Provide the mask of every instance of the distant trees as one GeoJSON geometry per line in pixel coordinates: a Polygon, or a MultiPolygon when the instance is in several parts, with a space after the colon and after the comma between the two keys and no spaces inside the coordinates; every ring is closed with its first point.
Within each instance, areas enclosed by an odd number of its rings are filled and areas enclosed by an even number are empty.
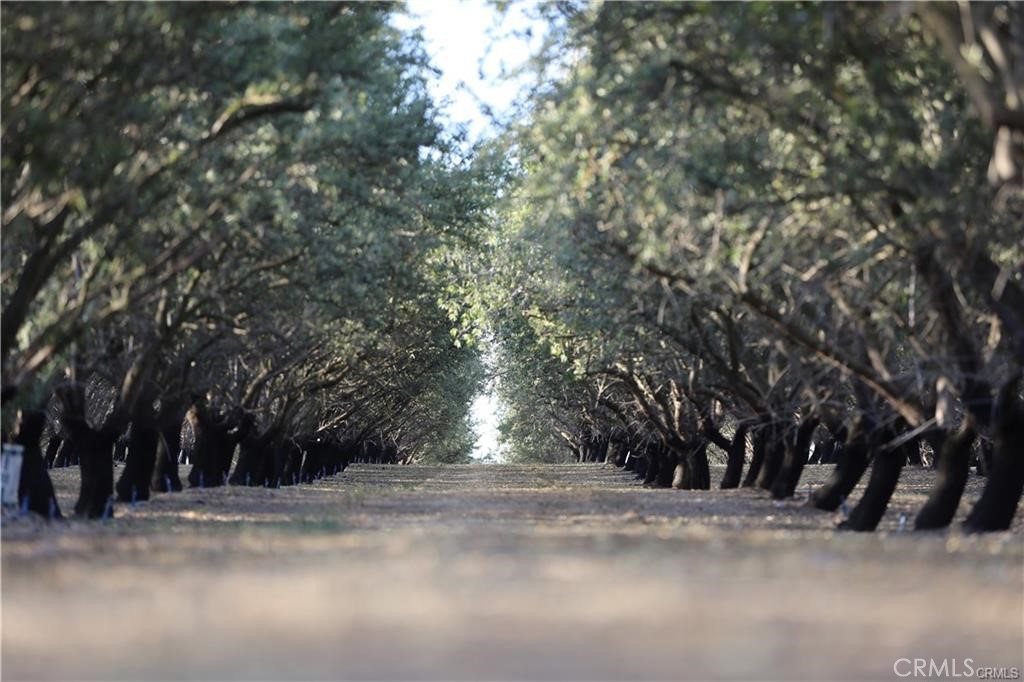
{"type": "Polygon", "coordinates": [[[502,385],[511,413],[545,421],[550,434],[570,434],[577,458],[588,459],[586,440],[626,440],[650,483],[705,488],[709,443],[730,456],[726,485],[759,485],[779,497],[792,496],[812,442],[839,455],[835,479],[811,497],[817,507],[835,510],[870,465],[872,471],[866,492],[845,523],[854,530],[872,530],[879,521],[906,461],[919,462],[922,443],[938,456],[943,475],[917,522],[919,528],[950,524],[972,459],[991,474],[985,493],[966,522],[975,531],[1007,528],[1015,513],[1024,479],[1017,426],[1024,416],[1020,380],[1024,351],[1023,197],[1020,190],[1023,13],[1016,4],[911,6],[607,3],[600,6],[560,4],[563,29],[544,55],[549,73],[562,74],[532,103],[530,121],[509,137],[519,154],[520,182],[505,198],[507,219],[500,229],[513,261],[494,264],[506,277],[493,293],[504,316],[500,343],[520,358],[546,348],[553,362],[523,366],[536,386],[520,375],[502,385]],[[751,462],[742,479],[738,469],[750,438],[751,462]]]}
{"type": "Polygon", "coordinates": [[[451,278],[443,256],[476,238],[493,192],[490,173],[467,162],[437,122],[424,82],[425,56],[416,42],[391,27],[388,6],[369,4],[272,5],[86,5],[65,8],[12,2],[3,7],[3,287],[2,340],[4,412],[48,410],[54,435],[83,467],[83,494],[76,511],[90,517],[105,514],[111,493],[125,500],[180,486],[175,465],[184,421],[194,464],[191,485],[217,486],[229,478],[235,446],[247,453],[249,470],[233,480],[254,485],[297,481],[313,443],[333,443],[333,467],[315,467],[318,476],[352,458],[420,458],[461,459],[470,451],[468,406],[483,376],[476,348],[453,345],[448,316],[438,303],[451,278]],[[128,460],[115,490],[111,464],[111,446],[127,432],[128,460]]]}

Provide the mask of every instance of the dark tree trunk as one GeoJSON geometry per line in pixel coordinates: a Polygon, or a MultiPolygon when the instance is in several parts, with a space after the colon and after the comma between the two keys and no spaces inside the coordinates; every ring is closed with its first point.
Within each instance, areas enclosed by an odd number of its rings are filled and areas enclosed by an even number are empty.
{"type": "Polygon", "coordinates": [[[923,466],[924,462],[921,453],[921,444],[919,439],[915,439],[908,444],[907,453],[907,464],[914,466],[923,466]]]}
{"type": "Polygon", "coordinates": [[[768,444],[769,432],[770,428],[766,425],[762,425],[755,429],[753,440],[753,449],[751,461],[746,476],[742,482],[742,487],[753,487],[758,479],[765,456],[765,452],[768,444]]]}
{"type": "MultiPolygon", "coordinates": [[[[265,477],[270,481],[271,487],[291,486],[297,483],[302,461],[302,451],[293,438],[281,438],[273,451],[273,461],[269,476],[265,477]]],[[[377,448],[363,454],[366,463],[380,463],[380,452],[377,448]]]]}
{"type": "Polygon", "coordinates": [[[328,440],[324,443],[324,453],[325,475],[330,476],[340,473],[346,467],[345,456],[345,449],[343,445],[332,438],[328,440]]]}
{"type": "Polygon", "coordinates": [[[234,454],[241,441],[250,434],[255,423],[254,415],[236,410],[232,416],[226,417],[222,427],[222,441],[219,460],[220,464],[218,474],[222,482],[227,483],[234,463],[234,454]]]}
{"type": "Polygon", "coordinates": [[[160,492],[182,491],[183,486],[179,476],[178,461],[182,440],[181,432],[185,414],[184,406],[180,404],[173,404],[160,410],[157,420],[159,427],[159,436],[157,444],[155,464],[150,489],[160,492]]]}
{"type": "Polygon", "coordinates": [[[368,464],[377,463],[379,462],[379,448],[376,443],[369,441],[364,441],[361,450],[361,461],[368,464]]]}
{"type": "Polygon", "coordinates": [[[720,485],[722,489],[737,488],[740,482],[746,451],[746,437],[748,428],[746,424],[740,424],[737,428],[734,434],[733,439],[727,451],[728,456],[726,470],[720,485]]]}
{"type": "Polygon", "coordinates": [[[202,402],[197,402],[189,412],[188,416],[194,436],[192,456],[193,466],[189,474],[189,482],[192,487],[213,487],[225,484],[237,441],[231,432],[233,426],[227,417],[216,414],[202,402]]]}
{"type": "Polygon", "coordinates": [[[238,443],[237,439],[233,438],[227,434],[223,439],[218,454],[219,456],[218,461],[217,476],[222,485],[226,485],[231,472],[235,457],[235,453],[238,443]]]}
{"type": "Polygon", "coordinates": [[[859,417],[849,430],[849,434],[842,448],[832,475],[829,481],[813,491],[808,501],[810,506],[827,511],[835,511],[854,488],[868,466],[868,443],[863,420],[859,417]]]}
{"type": "Polygon", "coordinates": [[[621,469],[624,465],[629,448],[629,441],[628,434],[622,429],[617,428],[612,431],[609,441],[608,461],[616,467],[621,469]]]}
{"type": "Polygon", "coordinates": [[[194,405],[189,411],[187,417],[192,433],[192,446],[188,456],[192,466],[188,476],[190,486],[204,488],[218,485],[217,476],[219,469],[219,440],[214,432],[215,427],[209,414],[206,410],[194,405]]]}
{"type": "Polygon", "coordinates": [[[638,463],[639,458],[632,446],[627,453],[623,465],[623,469],[632,473],[637,474],[638,463]]]}
{"type": "Polygon", "coordinates": [[[660,445],[657,450],[657,456],[658,460],[657,475],[653,484],[658,487],[662,487],[666,488],[671,487],[675,472],[676,465],[679,463],[679,457],[666,446],[660,445]]]}
{"type": "Polygon", "coordinates": [[[588,463],[596,460],[598,445],[598,439],[592,436],[585,435],[581,437],[581,442],[578,459],[578,463],[588,463]]]}
{"type": "Polygon", "coordinates": [[[976,436],[973,419],[968,416],[957,433],[942,440],[933,439],[932,446],[935,452],[939,453],[936,458],[938,474],[928,499],[915,518],[915,529],[920,530],[943,528],[951,523],[955,515],[969,475],[969,458],[971,446],[976,436]]]}
{"type": "Polygon", "coordinates": [[[658,447],[653,444],[649,444],[645,447],[644,456],[646,464],[643,481],[644,485],[650,485],[655,484],[659,474],[659,468],[661,463],[659,454],[658,447]]]}
{"type": "Polygon", "coordinates": [[[118,435],[116,432],[92,429],[83,419],[64,419],[75,451],[78,455],[81,476],[79,497],[74,508],[76,515],[92,519],[113,517],[113,447],[118,435]]]}
{"type": "Polygon", "coordinates": [[[185,404],[182,398],[162,402],[156,421],[158,431],[157,444],[157,453],[153,471],[153,478],[150,483],[151,488],[160,493],[178,492],[182,488],[181,479],[178,475],[178,459],[181,449],[181,426],[185,419],[185,404]]]}
{"type": "MultiPolygon", "coordinates": [[[[303,456],[302,448],[292,439],[286,439],[283,451],[283,455],[282,466],[279,477],[283,485],[293,485],[298,482],[303,456]]],[[[376,451],[376,463],[382,463],[383,457],[383,449],[378,447],[376,451]]]]}
{"type": "Polygon", "coordinates": [[[176,429],[161,430],[157,443],[155,463],[151,484],[151,490],[158,492],[177,492],[183,489],[178,470],[178,458],[180,443],[180,426],[176,429]]]}
{"type": "Polygon", "coordinates": [[[305,483],[310,483],[321,477],[325,474],[325,461],[324,444],[315,436],[307,436],[301,440],[304,455],[300,472],[300,480],[305,483]]]}
{"type": "Polygon", "coordinates": [[[624,467],[626,458],[628,454],[629,450],[628,442],[624,441],[615,443],[612,449],[610,460],[613,465],[618,468],[624,467]]]}
{"type": "Polygon", "coordinates": [[[766,490],[771,490],[772,485],[782,466],[785,453],[785,443],[788,429],[786,424],[774,421],[767,428],[767,441],[760,471],[756,480],[756,486],[766,490]]]}
{"type": "Polygon", "coordinates": [[[393,442],[388,442],[383,448],[383,452],[384,462],[388,464],[395,464],[399,461],[397,444],[393,442]]]}
{"type": "Polygon", "coordinates": [[[255,482],[254,485],[261,485],[265,487],[274,487],[279,486],[279,478],[278,467],[279,453],[284,447],[283,440],[279,431],[274,429],[267,437],[260,450],[255,454],[256,460],[252,473],[252,478],[255,482]]]}
{"type": "Polygon", "coordinates": [[[266,484],[267,469],[266,463],[268,452],[275,435],[273,430],[269,429],[264,432],[258,434],[251,431],[242,439],[239,445],[239,456],[234,470],[229,479],[230,485],[237,485],[258,486],[266,484]]]}
{"type": "Polygon", "coordinates": [[[782,499],[794,496],[799,480],[807,460],[813,434],[819,422],[817,418],[807,417],[800,422],[799,426],[787,433],[784,442],[785,455],[781,466],[772,485],[772,497],[776,499],[782,499]]]}
{"type": "Polygon", "coordinates": [[[147,501],[150,497],[150,485],[154,472],[160,435],[155,423],[150,417],[137,414],[129,430],[126,461],[116,487],[118,501],[128,502],[147,501]]]}
{"type": "MultiPolygon", "coordinates": [[[[857,531],[874,531],[883,516],[897,484],[909,450],[909,443],[896,448],[883,447],[878,450],[873,458],[871,474],[864,493],[846,520],[839,525],[841,529],[857,531]]],[[[898,435],[894,429],[888,429],[886,433],[890,440],[898,435]]],[[[916,439],[912,441],[916,447],[916,439]]]]}
{"type": "Polygon", "coordinates": [[[981,497],[973,507],[964,523],[965,529],[971,532],[1001,531],[1009,529],[1024,491],[1024,408],[1014,395],[1018,381],[1012,381],[1002,389],[997,400],[994,421],[994,454],[991,471],[981,497]]]}
{"type": "Polygon", "coordinates": [[[669,484],[675,489],[710,489],[710,473],[707,456],[708,442],[703,440],[695,445],[683,445],[681,450],[668,450],[670,466],[665,470],[671,470],[672,474],[669,484]]]}
{"type": "Polygon", "coordinates": [[[693,463],[694,478],[693,485],[693,489],[703,490],[707,490],[711,488],[710,468],[707,453],[708,445],[708,441],[702,441],[698,446],[691,451],[689,457],[693,463]]]}
{"type": "Polygon", "coordinates": [[[54,490],[41,449],[40,441],[46,422],[46,414],[37,410],[24,413],[19,420],[18,432],[13,441],[24,448],[18,490],[19,507],[46,518],[61,518],[61,514],[54,490]]]}
{"type": "MultiPolygon", "coordinates": [[[[283,477],[291,444],[289,440],[279,435],[265,451],[264,460],[265,465],[264,474],[265,485],[272,488],[281,486],[285,484],[283,477]]],[[[366,463],[366,456],[361,447],[360,455],[366,463]]]]}

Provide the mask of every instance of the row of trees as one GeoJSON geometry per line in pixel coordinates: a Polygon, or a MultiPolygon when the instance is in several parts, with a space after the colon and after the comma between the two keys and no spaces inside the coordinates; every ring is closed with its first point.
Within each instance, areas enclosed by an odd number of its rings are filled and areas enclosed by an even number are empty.
{"type": "Polygon", "coordinates": [[[394,31],[385,5],[108,5],[61,9],[13,3],[3,7],[2,330],[4,423],[29,450],[24,499],[36,512],[53,513],[46,463],[81,462],[84,483],[76,511],[92,517],[108,513],[111,494],[130,500],[178,486],[174,458],[185,432],[193,485],[276,485],[331,473],[351,460],[463,459],[472,447],[467,407],[485,378],[477,344],[492,337],[512,457],[553,458],[565,444],[577,458],[639,463],[648,482],[685,488],[709,487],[709,447],[729,462],[723,486],[760,485],[780,498],[793,495],[813,441],[817,458],[837,459],[834,479],[811,497],[817,507],[835,510],[871,466],[870,483],[846,523],[863,531],[877,526],[905,464],[930,449],[942,473],[916,524],[926,529],[951,523],[973,458],[991,475],[967,526],[984,531],[1010,525],[1024,485],[1023,433],[1024,298],[1021,182],[1024,154],[1024,14],[1018,5],[557,4],[542,6],[553,28],[528,116],[489,153],[470,160],[440,127],[424,84],[428,66],[416,39],[394,31]],[[110,457],[120,439],[129,455],[115,491],[110,457]]]}
{"type": "Polygon", "coordinates": [[[499,380],[513,456],[530,458],[566,443],[575,458],[641,462],[648,482],[685,488],[709,488],[709,445],[729,463],[721,486],[758,485],[782,499],[793,495],[813,441],[817,458],[837,462],[833,479],[810,496],[816,507],[834,511],[871,466],[867,489],[844,523],[854,530],[874,530],[907,462],[920,462],[922,449],[936,454],[940,473],[931,496],[916,518],[918,529],[951,524],[974,456],[990,477],[965,524],[976,531],[1008,528],[1024,487],[1024,406],[1020,380],[1024,356],[1024,197],[1024,11],[1017,3],[965,5],[561,3],[547,8],[556,31],[539,64],[543,77],[526,122],[506,140],[518,163],[518,180],[507,192],[490,251],[500,258],[479,257],[494,286],[465,298],[463,325],[487,317],[502,353],[499,380]]]}
{"type": "Polygon", "coordinates": [[[275,485],[332,473],[352,458],[464,460],[473,446],[467,408],[484,378],[479,352],[453,341],[445,293],[457,287],[447,254],[474,246],[493,194],[494,175],[463,156],[461,141],[443,132],[424,83],[430,69],[417,39],[394,30],[388,16],[395,6],[372,4],[232,5],[218,4],[113,4],[55,8],[45,4],[7,3],[3,11],[2,336],[4,427],[28,448],[22,498],[33,511],[52,515],[55,503],[45,464],[80,462],[84,478],[76,512],[93,518],[109,513],[110,498],[147,499],[150,489],[179,489],[176,464],[183,431],[193,460],[191,485],[275,485]],[[111,454],[117,441],[127,442],[127,461],[115,491],[111,454]]]}

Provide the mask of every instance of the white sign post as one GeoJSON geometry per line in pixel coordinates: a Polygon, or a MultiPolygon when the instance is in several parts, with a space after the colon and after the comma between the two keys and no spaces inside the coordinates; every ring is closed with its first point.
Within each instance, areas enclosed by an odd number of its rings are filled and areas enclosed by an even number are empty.
{"type": "Polygon", "coordinates": [[[2,456],[0,456],[0,492],[2,492],[2,506],[7,507],[18,507],[18,491],[23,458],[24,446],[4,443],[2,447],[2,456]]]}

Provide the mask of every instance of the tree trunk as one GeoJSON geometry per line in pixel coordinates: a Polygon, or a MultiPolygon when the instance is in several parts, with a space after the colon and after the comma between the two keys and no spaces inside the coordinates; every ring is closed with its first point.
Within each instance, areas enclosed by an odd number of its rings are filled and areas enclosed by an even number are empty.
{"type": "Polygon", "coordinates": [[[907,464],[914,466],[923,466],[924,464],[921,453],[921,444],[919,439],[914,439],[912,442],[912,447],[908,447],[907,452],[907,464]]]}
{"type": "Polygon", "coordinates": [[[784,442],[785,453],[782,465],[772,485],[772,497],[776,499],[783,499],[793,496],[798,485],[800,477],[808,458],[808,453],[814,432],[819,422],[817,418],[807,417],[802,420],[797,428],[787,433],[784,442]]]}
{"type": "Polygon", "coordinates": [[[214,487],[223,485],[227,479],[227,472],[225,465],[230,466],[236,442],[229,433],[232,427],[227,417],[216,414],[204,404],[197,402],[188,413],[194,436],[192,456],[193,466],[189,474],[189,482],[192,487],[214,487]]]}
{"type": "MultiPolygon", "coordinates": [[[[293,485],[298,482],[303,456],[303,452],[300,446],[292,439],[286,439],[284,444],[282,466],[279,477],[282,485],[293,485]]],[[[381,447],[376,450],[376,463],[381,463],[383,454],[381,447]]]]}
{"type": "Polygon", "coordinates": [[[623,441],[615,443],[612,449],[610,460],[613,465],[618,468],[624,467],[626,458],[629,451],[628,442],[623,441]]]}
{"type": "MultiPolygon", "coordinates": [[[[896,448],[885,447],[877,451],[873,459],[870,478],[863,495],[846,520],[839,524],[839,528],[856,531],[874,531],[883,516],[896,486],[907,456],[908,444],[896,448]]],[[[893,439],[897,435],[893,429],[887,432],[893,439]]],[[[916,440],[912,442],[916,445],[916,440]]]]}
{"type": "Polygon", "coordinates": [[[644,453],[644,457],[646,465],[644,469],[644,476],[643,481],[644,485],[651,485],[655,483],[659,473],[660,461],[658,447],[653,444],[648,444],[645,448],[644,453]]]}
{"type": "Polygon", "coordinates": [[[748,429],[747,424],[740,424],[737,428],[734,434],[733,439],[727,451],[728,456],[726,470],[720,485],[722,489],[737,488],[740,482],[746,451],[746,437],[748,429]]]}
{"type": "Polygon", "coordinates": [[[155,464],[151,482],[151,490],[158,492],[177,492],[183,489],[178,470],[178,454],[180,446],[180,426],[175,429],[166,429],[160,431],[157,443],[155,464]]]}
{"type": "Polygon", "coordinates": [[[156,452],[155,465],[151,482],[151,489],[160,492],[182,491],[183,486],[179,476],[178,465],[178,460],[182,439],[181,435],[185,412],[184,404],[173,404],[163,407],[158,414],[157,421],[159,431],[156,452]]]}
{"type": "MultiPolygon", "coordinates": [[[[118,439],[118,443],[124,442],[127,453],[122,473],[115,487],[118,501],[128,502],[144,501],[150,499],[150,486],[155,468],[160,433],[157,425],[158,414],[154,406],[156,395],[151,391],[139,395],[132,412],[132,420],[127,432],[118,439]]],[[[115,458],[119,447],[115,446],[115,458]]]]}
{"type": "Polygon", "coordinates": [[[973,419],[968,416],[956,434],[947,437],[940,443],[933,441],[932,445],[937,454],[936,460],[938,474],[928,499],[915,518],[915,529],[920,530],[943,528],[951,523],[955,515],[969,475],[969,459],[971,446],[976,436],[973,419]]]}
{"type": "Polygon", "coordinates": [[[323,476],[324,465],[323,450],[322,443],[314,436],[309,436],[300,441],[303,445],[304,455],[300,472],[300,481],[306,483],[310,483],[323,476]]]}
{"type": "Polygon", "coordinates": [[[35,410],[22,414],[19,420],[18,432],[13,441],[24,448],[18,490],[19,507],[49,519],[62,517],[52,483],[47,471],[47,466],[41,450],[40,441],[46,422],[46,416],[43,411],[35,410]]]}
{"type": "Polygon", "coordinates": [[[256,481],[255,485],[261,485],[267,487],[274,487],[278,485],[278,471],[277,466],[280,452],[284,446],[280,432],[276,430],[268,435],[260,451],[256,454],[257,462],[252,472],[252,478],[256,481]]]}
{"type": "Polygon", "coordinates": [[[229,479],[230,485],[238,485],[257,486],[266,484],[267,468],[265,464],[268,449],[274,437],[274,432],[269,429],[261,434],[250,432],[239,442],[239,456],[234,470],[229,479]]]}
{"type": "Polygon", "coordinates": [[[627,452],[623,465],[623,470],[637,474],[638,459],[631,447],[630,452],[627,452]]]}
{"type": "Polygon", "coordinates": [[[134,420],[129,430],[127,447],[128,453],[122,473],[115,487],[118,501],[126,502],[147,501],[150,497],[150,486],[155,466],[160,435],[155,423],[147,419],[139,418],[134,420]]]}
{"type": "Polygon", "coordinates": [[[118,433],[93,429],[84,420],[66,419],[67,427],[74,450],[78,455],[81,476],[79,497],[74,508],[76,515],[91,519],[113,517],[113,449],[118,433]]]}
{"type": "Polygon", "coordinates": [[[839,454],[835,468],[829,481],[813,491],[808,501],[810,506],[827,511],[835,511],[854,488],[868,466],[868,443],[862,418],[858,418],[849,430],[849,434],[839,454]]]}
{"type": "Polygon", "coordinates": [[[700,490],[709,490],[711,486],[710,469],[707,453],[708,445],[707,441],[702,440],[700,444],[692,450],[689,456],[692,463],[694,474],[693,488],[700,490]]]}
{"type": "Polygon", "coordinates": [[[765,456],[768,440],[768,432],[770,428],[763,424],[756,429],[753,438],[753,448],[752,457],[747,474],[742,483],[742,487],[753,487],[757,481],[765,456]]]}
{"type": "Polygon", "coordinates": [[[756,480],[756,486],[766,490],[770,490],[774,481],[780,470],[784,459],[787,425],[780,422],[772,422],[767,428],[767,438],[764,455],[760,471],[756,480]]]}
{"type": "Polygon", "coordinates": [[[618,468],[622,468],[625,463],[625,459],[629,450],[629,438],[625,431],[617,428],[612,434],[610,440],[608,461],[618,468]]]}
{"type": "Polygon", "coordinates": [[[324,445],[324,454],[326,474],[327,476],[335,475],[343,471],[345,467],[345,452],[343,444],[332,438],[326,441],[324,445]]]}
{"type": "Polygon", "coordinates": [[[671,487],[675,472],[676,465],[680,463],[680,458],[666,446],[662,445],[657,448],[658,465],[657,470],[657,475],[653,483],[658,487],[662,487],[666,488],[671,487]]]}
{"type": "Polygon", "coordinates": [[[994,454],[991,471],[981,497],[973,507],[964,523],[965,529],[971,532],[1001,531],[1009,529],[1024,490],[1024,408],[1014,395],[1018,381],[1012,381],[1000,391],[994,421],[994,454]]]}

